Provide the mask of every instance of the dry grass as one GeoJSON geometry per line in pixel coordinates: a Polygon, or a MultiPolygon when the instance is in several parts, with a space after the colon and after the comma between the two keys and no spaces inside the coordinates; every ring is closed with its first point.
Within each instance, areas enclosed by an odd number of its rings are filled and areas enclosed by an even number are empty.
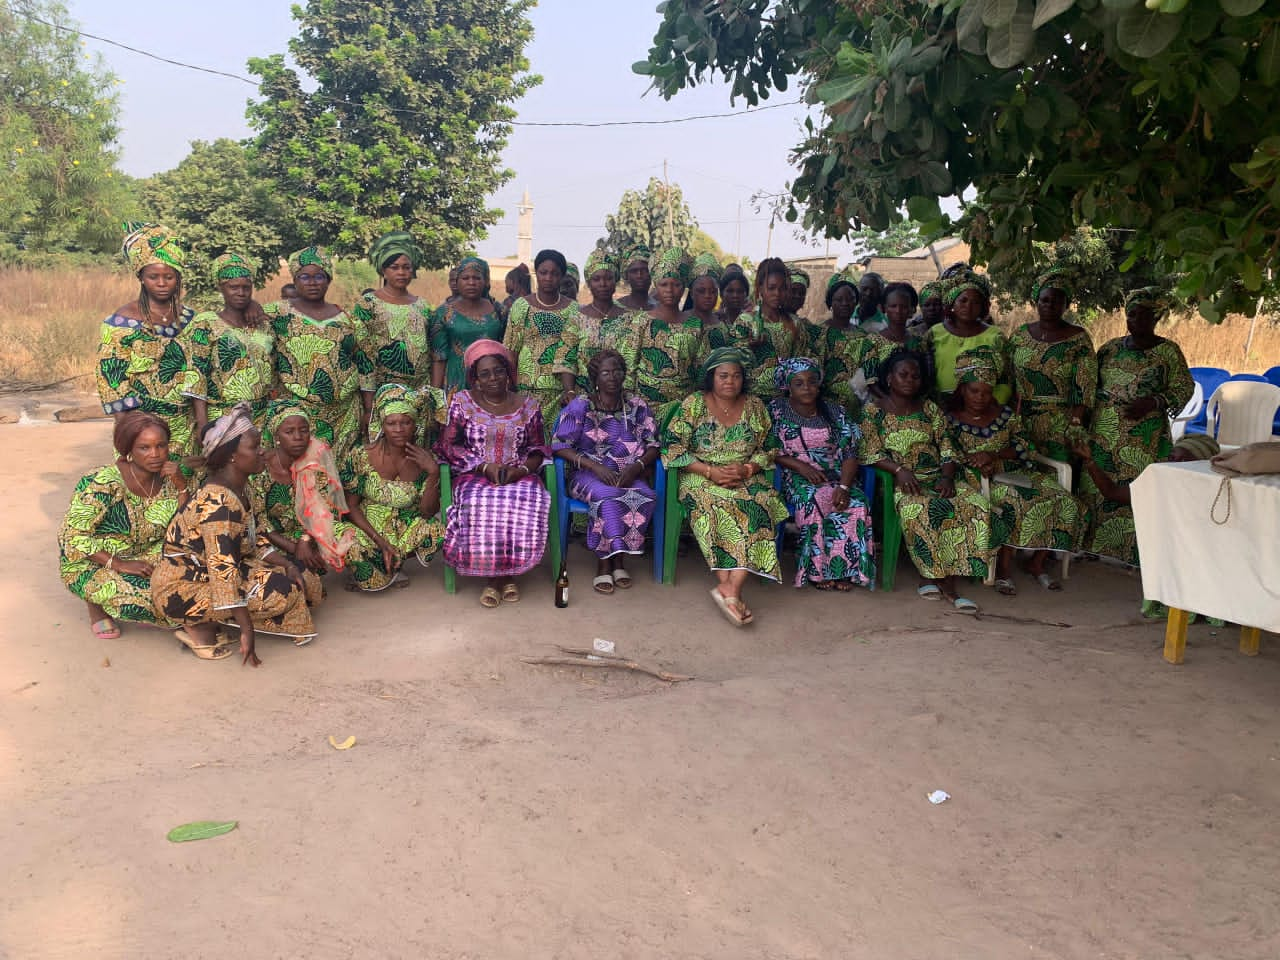
{"type": "MultiPolygon", "coordinates": [[[[113,310],[137,297],[138,285],[125,271],[89,268],[56,272],[0,267],[0,388],[29,387],[75,378],[88,390],[92,390],[92,371],[100,321],[113,310]]],[[[345,278],[340,270],[328,295],[335,304],[351,304],[371,278],[353,275],[345,278]]],[[[447,277],[442,271],[422,274],[411,289],[435,305],[447,296],[447,277]]],[[[264,303],[277,298],[284,278],[275,276],[259,291],[258,300],[264,303]]]]}

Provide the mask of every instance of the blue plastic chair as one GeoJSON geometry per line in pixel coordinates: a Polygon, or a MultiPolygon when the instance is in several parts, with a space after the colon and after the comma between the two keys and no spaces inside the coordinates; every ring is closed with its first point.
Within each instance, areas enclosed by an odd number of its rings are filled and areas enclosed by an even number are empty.
{"type": "Polygon", "coordinates": [[[1264,373],[1263,375],[1266,380],[1280,387],[1280,366],[1273,366],[1264,373]]]}
{"type": "MultiPolygon", "coordinates": [[[[1220,385],[1232,377],[1228,370],[1214,367],[1191,367],[1190,372],[1194,380],[1201,385],[1204,396],[1207,400],[1220,385]]],[[[1202,409],[1198,416],[1187,423],[1185,433],[1205,433],[1207,429],[1206,411],[1202,409]]]]}
{"type": "MultiPolygon", "coordinates": [[[[589,511],[589,505],[585,502],[568,496],[565,475],[565,461],[558,457],[554,459],[555,472],[554,497],[557,528],[553,533],[557,538],[556,548],[553,552],[558,572],[558,558],[566,556],[571,515],[576,513],[586,515],[589,511]]],[[[666,475],[660,459],[656,465],[655,492],[657,496],[654,513],[650,523],[650,528],[653,534],[653,555],[652,568],[655,581],[661,584],[663,572],[663,557],[666,475]]]]}
{"type": "MultiPolygon", "coordinates": [[[[872,467],[862,464],[859,469],[859,481],[867,501],[869,510],[873,507],[876,482],[876,470],[872,467]]],[[[795,515],[793,506],[783,493],[783,475],[785,468],[775,465],[774,476],[774,488],[779,493],[792,519],[795,515]]],[[[776,551],[781,556],[784,544],[786,519],[777,525],[776,531],[776,551]]],[[[871,589],[875,590],[875,583],[871,583],[871,589]]]]}

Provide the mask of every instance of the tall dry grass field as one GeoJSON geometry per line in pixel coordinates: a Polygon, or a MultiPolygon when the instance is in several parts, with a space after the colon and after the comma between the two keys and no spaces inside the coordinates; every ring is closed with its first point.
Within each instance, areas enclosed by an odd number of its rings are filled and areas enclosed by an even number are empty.
{"type": "MultiPolygon", "coordinates": [[[[139,283],[123,269],[88,268],[71,271],[36,271],[19,268],[0,268],[0,388],[30,387],[75,378],[88,390],[93,390],[92,372],[101,321],[118,307],[136,298],[139,283]]],[[[448,296],[447,273],[438,271],[423,274],[412,284],[412,291],[435,305],[448,296]]],[[[341,306],[353,303],[367,283],[367,277],[345,277],[338,270],[328,298],[341,306]]],[[[257,293],[260,304],[277,299],[284,277],[274,277],[257,293]]]]}

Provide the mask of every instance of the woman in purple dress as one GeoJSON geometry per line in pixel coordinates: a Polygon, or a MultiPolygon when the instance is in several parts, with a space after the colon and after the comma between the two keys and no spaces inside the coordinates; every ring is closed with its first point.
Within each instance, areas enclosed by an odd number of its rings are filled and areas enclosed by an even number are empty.
{"type": "Polygon", "coordinates": [[[547,457],[539,404],[528,394],[515,392],[515,362],[509,351],[496,341],[483,339],[471,343],[464,355],[468,389],[457,391],[449,405],[447,422],[436,445],[437,456],[453,468],[453,501],[447,510],[444,559],[459,575],[489,578],[480,600],[484,607],[495,608],[503,601],[514,603],[521,599],[515,578],[540,563],[546,546],[550,497],[538,474],[547,457]]]}
{"type": "Polygon", "coordinates": [[[645,400],[622,391],[627,372],[625,359],[615,350],[605,349],[592,356],[587,365],[590,395],[576,397],[563,409],[555,433],[553,453],[573,468],[566,481],[568,494],[590,506],[585,546],[597,554],[597,573],[592,585],[598,593],[612,594],[615,587],[630,588],[633,579],[623,565],[625,554],[642,554],[646,530],[655,509],[656,495],[644,477],[659,455],[656,422],[645,400]]]}

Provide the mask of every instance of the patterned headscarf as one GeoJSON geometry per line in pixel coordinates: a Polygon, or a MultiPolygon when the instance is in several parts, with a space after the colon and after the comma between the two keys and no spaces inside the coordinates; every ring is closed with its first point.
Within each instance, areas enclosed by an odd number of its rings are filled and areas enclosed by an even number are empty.
{"type": "Polygon", "coordinates": [[[702,372],[703,378],[718,366],[730,363],[738,364],[745,371],[751,366],[753,355],[744,349],[736,347],[720,347],[712,350],[707,357],[702,366],[702,372]]]}
{"type": "Polygon", "coordinates": [[[1056,289],[1062,291],[1069,303],[1073,298],[1073,291],[1069,281],[1070,273],[1064,266],[1055,266],[1044,272],[1036,279],[1032,292],[1032,302],[1038,301],[1044,289],[1056,289]]]}
{"type": "Polygon", "coordinates": [[[620,273],[618,258],[603,248],[597,248],[585,260],[584,275],[588,280],[597,273],[601,271],[608,271],[616,281],[619,277],[620,273]]]}
{"type": "Polygon", "coordinates": [[[690,282],[704,276],[710,276],[718,285],[723,274],[723,270],[717,258],[711,252],[704,252],[694,258],[690,272],[690,282]]]}
{"type": "Polygon", "coordinates": [[[955,371],[957,385],[976,382],[989,384],[993,386],[998,383],[1002,367],[996,352],[990,346],[977,346],[961,352],[956,359],[955,371]]]}
{"type": "Polygon", "coordinates": [[[295,416],[303,418],[310,426],[312,422],[310,415],[300,406],[291,399],[281,399],[273,402],[269,408],[265,423],[268,433],[274,437],[285,420],[295,416]]]}
{"type": "Polygon", "coordinates": [[[306,266],[315,265],[320,266],[329,278],[333,278],[333,258],[324,247],[312,245],[297,251],[290,255],[287,262],[291,275],[295,277],[306,266]]]}
{"type": "Polygon", "coordinates": [[[857,282],[848,274],[842,271],[838,271],[828,278],[825,295],[825,303],[830,306],[836,292],[841,286],[848,286],[853,293],[855,305],[860,298],[857,282]]]}
{"type": "Polygon", "coordinates": [[[425,259],[425,253],[410,233],[402,231],[393,231],[382,235],[373,242],[367,254],[369,261],[380,274],[388,263],[402,255],[407,257],[415,271],[421,266],[425,259]]]}
{"type": "Polygon", "coordinates": [[[230,410],[211,424],[202,441],[202,448],[206,456],[222,446],[254,429],[251,405],[245,400],[234,405],[230,410]]]}
{"type": "Polygon", "coordinates": [[[956,277],[944,295],[944,303],[949,306],[954,304],[960,294],[968,290],[972,290],[981,294],[986,300],[990,300],[991,290],[989,281],[981,275],[970,271],[962,276],[956,277]]]}
{"type": "Polygon", "coordinates": [[[808,273],[802,269],[794,266],[789,266],[789,279],[790,283],[803,285],[807,290],[810,285],[810,278],[808,273]]]}
{"type": "Polygon", "coordinates": [[[382,423],[386,417],[402,414],[410,416],[415,422],[415,435],[417,432],[418,422],[421,418],[420,398],[414,391],[400,384],[386,383],[379,388],[374,397],[370,419],[371,427],[371,440],[376,443],[384,434],[382,423]]]}
{"type": "Polygon", "coordinates": [[[244,278],[252,278],[254,271],[254,265],[248,258],[240,254],[228,251],[215,259],[212,265],[212,272],[215,284],[225,280],[244,278]]]}
{"type": "Polygon", "coordinates": [[[1125,302],[1126,313],[1136,307],[1146,306],[1152,310],[1157,320],[1161,319],[1170,311],[1171,301],[1167,294],[1160,288],[1153,286],[1148,286],[1131,291],[1126,295],[1125,302]]]}
{"type": "Polygon", "coordinates": [[[487,356],[498,356],[503,362],[512,381],[512,389],[515,385],[516,365],[513,355],[501,342],[485,338],[474,341],[466,350],[463,359],[468,385],[472,384],[472,371],[475,364],[481,359],[487,356]]]}
{"type": "Polygon", "coordinates": [[[573,279],[576,284],[580,284],[581,273],[577,264],[571,263],[566,263],[565,276],[573,279]]]}
{"type": "Polygon", "coordinates": [[[457,267],[457,276],[461,277],[463,273],[469,270],[478,272],[482,279],[486,293],[490,284],[490,268],[487,261],[477,256],[472,255],[462,258],[457,267]]]}
{"type": "Polygon", "coordinates": [[[920,303],[936,298],[940,300],[944,300],[950,284],[942,279],[923,283],[918,293],[920,303]]]}
{"type": "Polygon", "coordinates": [[[812,371],[818,375],[819,383],[822,382],[823,374],[821,366],[816,360],[808,357],[790,357],[779,360],[774,373],[775,388],[781,393],[789,393],[789,380],[801,372],[812,371]]]}
{"type": "Polygon", "coordinates": [[[1209,460],[1220,452],[1220,446],[1217,440],[1205,434],[1186,434],[1174,443],[1172,449],[1176,450],[1180,449],[1185,451],[1197,460],[1209,460]]]}
{"type": "Polygon", "coordinates": [[[125,235],[122,246],[122,252],[136,276],[148,265],[161,264],[169,267],[181,274],[185,268],[186,253],[179,239],[166,228],[155,224],[134,222],[127,222],[122,225],[125,235]]]}
{"type": "Polygon", "coordinates": [[[651,276],[655,282],[667,278],[673,278],[679,280],[683,285],[688,286],[690,277],[691,259],[683,247],[673,246],[667,248],[652,256],[649,263],[651,276]]]}
{"type": "Polygon", "coordinates": [[[651,249],[646,244],[636,244],[625,252],[621,266],[624,271],[637,261],[642,261],[648,266],[652,255],[651,249]]]}

